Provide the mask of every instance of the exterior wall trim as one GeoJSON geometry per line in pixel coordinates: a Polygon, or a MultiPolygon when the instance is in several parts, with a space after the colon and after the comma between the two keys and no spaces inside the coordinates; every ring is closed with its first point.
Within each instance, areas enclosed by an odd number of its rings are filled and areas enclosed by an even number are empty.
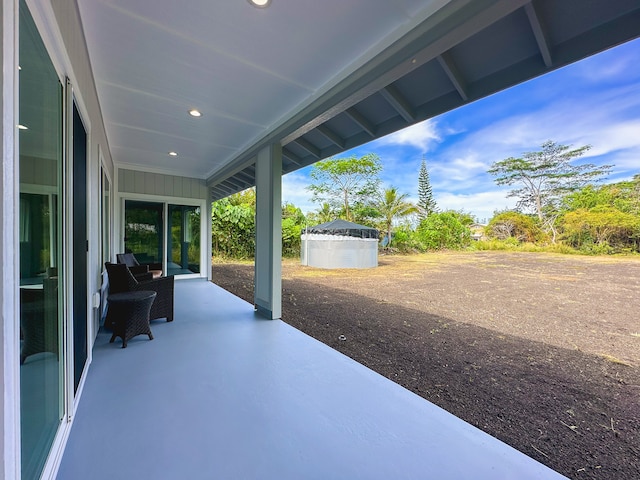
{"type": "Polygon", "coordinates": [[[2,66],[1,82],[2,88],[2,162],[0,166],[0,182],[2,194],[0,201],[0,212],[2,227],[0,234],[0,243],[2,267],[0,275],[0,324],[2,340],[2,352],[0,361],[3,377],[0,404],[2,411],[0,444],[2,452],[0,479],[20,479],[20,388],[19,353],[18,288],[15,281],[19,267],[15,249],[18,244],[18,219],[16,215],[19,189],[19,171],[17,159],[18,148],[16,131],[18,99],[18,5],[17,0],[2,0],[1,8],[2,66]]]}

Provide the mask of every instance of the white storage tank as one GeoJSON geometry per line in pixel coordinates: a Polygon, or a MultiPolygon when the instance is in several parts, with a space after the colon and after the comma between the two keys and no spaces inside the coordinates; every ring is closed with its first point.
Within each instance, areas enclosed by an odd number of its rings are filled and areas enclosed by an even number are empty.
{"type": "Polygon", "coordinates": [[[329,269],[342,268],[353,268],[360,269],[378,267],[378,230],[339,219],[330,222],[307,228],[301,237],[301,261],[303,265],[329,269]]]}

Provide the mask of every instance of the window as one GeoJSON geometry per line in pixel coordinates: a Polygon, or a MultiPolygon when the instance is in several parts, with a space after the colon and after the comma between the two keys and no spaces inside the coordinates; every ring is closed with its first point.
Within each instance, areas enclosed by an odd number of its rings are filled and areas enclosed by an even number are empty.
{"type": "Polygon", "coordinates": [[[62,347],[62,270],[60,266],[62,239],[61,210],[63,162],[62,155],[62,123],[63,87],[41,39],[25,2],[21,0],[19,14],[19,53],[21,58],[19,77],[19,123],[26,128],[19,130],[20,205],[19,209],[20,235],[20,337],[21,439],[22,479],[39,479],[64,414],[65,370],[62,347]]]}

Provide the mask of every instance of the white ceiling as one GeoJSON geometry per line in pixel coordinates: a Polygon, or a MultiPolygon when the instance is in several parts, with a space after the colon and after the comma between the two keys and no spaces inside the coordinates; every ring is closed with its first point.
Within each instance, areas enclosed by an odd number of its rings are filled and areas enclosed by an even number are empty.
{"type": "Polygon", "coordinates": [[[247,0],[78,0],[83,25],[112,155],[116,165],[206,179],[283,122],[427,18],[449,0],[274,0],[268,9],[251,7],[247,0]],[[200,119],[190,117],[187,112],[193,106],[204,113],[200,119]],[[178,152],[178,157],[168,156],[169,150],[178,152]]]}
{"type": "Polygon", "coordinates": [[[545,73],[640,36],[640,0],[396,0],[274,0],[269,8],[259,9],[242,0],[77,0],[113,159],[118,166],[206,179],[214,200],[255,185],[255,152],[269,143],[279,142],[283,148],[283,172],[287,173],[545,73]],[[191,118],[186,111],[195,107],[203,112],[201,119],[191,118]],[[169,156],[168,151],[177,151],[178,157],[169,156]]]}

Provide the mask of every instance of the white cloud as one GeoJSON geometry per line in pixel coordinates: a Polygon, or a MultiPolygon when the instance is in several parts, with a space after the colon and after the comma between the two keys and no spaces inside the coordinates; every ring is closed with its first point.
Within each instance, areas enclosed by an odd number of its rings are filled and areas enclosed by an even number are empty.
{"type": "Polygon", "coordinates": [[[386,136],[372,143],[372,146],[397,145],[398,146],[412,146],[424,153],[430,150],[433,145],[441,142],[441,136],[437,128],[436,120],[430,119],[386,136]]]}
{"type": "Polygon", "coordinates": [[[463,211],[474,215],[479,221],[488,220],[493,217],[494,211],[514,208],[517,200],[513,198],[507,198],[506,191],[495,190],[468,194],[462,193],[445,192],[435,196],[436,203],[441,211],[446,210],[450,210],[463,211]]]}
{"type": "Polygon", "coordinates": [[[573,68],[575,75],[580,78],[592,83],[599,84],[613,80],[615,81],[622,77],[624,78],[635,77],[640,73],[637,60],[637,49],[633,42],[602,53],[600,55],[588,58],[581,62],[578,62],[573,68]]]}
{"type": "Polygon", "coordinates": [[[437,154],[438,162],[432,170],[451,179],[460,180],[471,179],[488,169],[493,162],[529,151],[535,151],[545,140],[552,140],[577,147],[588,144],[594,147],[582,157],[587,161],[599,164],[609,163],[616,165],[614,171],[631,169],[635,157],[636,170],[640,172],[640,119],[630,117],[637,115],[633,110],[640,108],[640,94],[637,89],[625,89],[612,89],[599,94],[593,94],[579,101],[573,98],[552,101],[536,111],[504,117],[468,135],[437,154]]]}
{"type": "Polygon", "coordinates": [[[310,212],[314,211],[318,209],[318,205],[312,202],[311,201],[312,194],[305,189],[309,184],[309,180],[307,176],[299,172],[293,172],[282,176],[282,196],[283,202],[288,202],[293,204],[302,210],[305,215],[310,212]]]}
{"type": "Polygon", "coordinates": [[[488,168],[486,161],[481,160],[481,153],[470,150],[452,157],[451,160],[439,161],[428,165],[430,178],[432,187],[445,188],[463,188],[477,183],[479,175],[484,174],[488,168]]]}

